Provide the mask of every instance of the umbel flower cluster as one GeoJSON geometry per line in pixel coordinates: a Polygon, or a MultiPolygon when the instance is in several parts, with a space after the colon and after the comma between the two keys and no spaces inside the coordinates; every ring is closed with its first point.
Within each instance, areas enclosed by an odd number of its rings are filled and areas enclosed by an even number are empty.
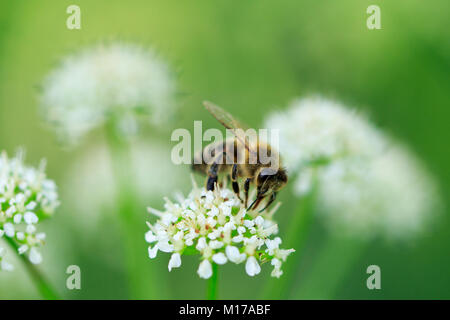
{"type": "Polygon", "coordinates": [[[137,131],[139,116],[147,116],[152,124],[159,125],[165,122],[173,112],[173,100],[175,87],[172,75],[164,61],[158,58],[154,52],[134,45],[113,43],[108,45],[100,45],[86,49],[67,57],[61,62],[60,66],[48,75],[42,86],[41,104],[44,115],[47,121],[67,143],[75,143],[90,130],[108,121],[113,121],[117,131],[125,137],[132,135],[137,131]]]}
{"type": "MultiPolygon", "coordinates": [[[[8,158],[7,154],[3,152],[0,157],[0,239],[7,241],[12,242],[17,249],[20,255],[26,255],[31,263],[38,264],[42,262],[42,256],[38,248],[44,244],[46,235],[42,232],[38,232],[38,223],[53,214],[55,209],[59,204],[57,192],[55,184],[52,180],[47,179],[44,170],[44,165],[37,169],[23,165],[23,156],[19,153],[15,158],[8,158]]],[[[5,259],[6,248],[0,246],[0,270],[12,270],[14,266],[5,259]]]]}
{"type": "Polygon", "coordinates": [[[421,232],[426,226],[437,203],[436,188],[433,180],[417,158],[406,148],[382,132],[368,121],[366,116],[337,102],[319,97],[308,97],[293,102],[288,110],[272,114],[266,121],[266,128],[280,129],[280,150],[291,173],[297,173],[297,177],[294,181],[294,191],[299,197],[308,194],[315,189],[320,215],[331,230],[337,233],[348,233],[363,238],[380,235],[390,239],[406,239],[421,232]]]}
{"type": "Polygon", "coordinates": [[[146,233],[145,238],[150,245],[148,249],[149,257],[153,260],[157,255],[158,251],[172,253],[168,266],[169,271],[182,265],[182,255],[199,254],[201,259],[197,272],[200,277],[206,279],[210,278],[213,273],[212,264],[223,265],[229,262],[237,264],[245,264],[246,273],[250,276],[254,276],[260,273],[262,263],[269,262],[273,266],[272,277],[280,277],[283,273],[280,266],[295,249],[281,249],[280,245],[282,241],[280,237],[274,237],[278,232],[278,225],[271,219],[278,206],[268,212],[260,214],[256,211],[246,211],[241,202],[230,189],[217,187],[214,191],[206,191],[195,186],[188,197],[179,199],[178,204],[166,199],[165,212],[149,208],[149,212],[157,216],[158,220],[152,224],[148,223],[150,230],[146,233]]]}

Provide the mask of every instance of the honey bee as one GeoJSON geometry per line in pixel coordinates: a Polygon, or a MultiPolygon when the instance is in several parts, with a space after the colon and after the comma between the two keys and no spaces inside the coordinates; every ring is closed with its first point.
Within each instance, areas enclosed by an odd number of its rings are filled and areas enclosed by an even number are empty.
{"type": "Polygon", "coordinates": [[[192,169],[197,172],[207,175],[206,186],[206,190],[214,190],[215,186],[218,182],[218,175],[224,173],[228,173],[231,179],[233,191],[244,204],[247,208],[249,190],[252,183],[256,186],[256,197],[247,210],[256,209],[264,198],[269,197],[264,207],[260,212],[264,211],[275,201],[278,191],[287,184],[288,178],[286,170],[281,167],[279,155],[267,142],[260,141],[258,137],[250,142],[244,132],[246,129],[226,111],[210,102],[205,101],[204,106],[222,125],[233,133],[233,137],[207,145],[203,150],[195,155],[193,160],[192,169]],[[244,201],[240,196],[240,187],[238,181],[239,178],[244,179],[244,201]],[[205,161],[205,155],[209,155],[212,161],[205,161]],[[267,157],[271,159],[270,163],[266,161],[267,157]]]}

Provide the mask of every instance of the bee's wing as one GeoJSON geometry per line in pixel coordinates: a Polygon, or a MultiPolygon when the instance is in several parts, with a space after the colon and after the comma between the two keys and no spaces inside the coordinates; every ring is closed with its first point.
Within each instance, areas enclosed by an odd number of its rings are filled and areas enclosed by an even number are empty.
{"type": "Polygon", "coordinates": [[[256,146],[250,144],[243,131],[247,131],[248,127],[244,126],[231,115],[220,107],[209,101],[204,101],[203,103],[206,109],[226,128],[231,130],[238,140],[238,141],[244,145],[248,151],[253,153],[257,153],[256,146]]]}

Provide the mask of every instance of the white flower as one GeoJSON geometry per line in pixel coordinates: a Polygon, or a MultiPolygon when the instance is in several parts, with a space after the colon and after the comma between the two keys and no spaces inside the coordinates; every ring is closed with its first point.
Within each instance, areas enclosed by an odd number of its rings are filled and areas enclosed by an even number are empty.
{"type": "Polygon", "coordinates": [[[149,208],[149,211],[159,218],[154,224],[147,223],[150,229],[146,234],[145,239],[151,243],[149,249],[149,258],[154,258],[158,249],[162,251],[161,244],[168,248],[167,252],[174,252],[169,262],[169,269],[181,266],[181,254],[199,254],[202,260],[197,271],[201,278],[209,278],[213,274],[211,262],[221,266],[229,262],[237,264],[247,261],[245,268],[248,274],[252,276],[259,274],[261,269],[257,259],[261,262],[270,261],[274,258],[285,261],[287,256],[295,250],[279,249],[280,238],[273,239],[278,245],[271,251],[263,247],[278,230],[277,225],[270,219],[275,211],[259,213],[253,211],[247,212],[243,205],[231,190],[224,188],[218,188],[214,191],[206,191],[195,187],[187,198],[180,198],[178,203],[174,203],[166,198],[165,211],[161,211],[149,208]],[[283,254],[283,258],[278,257],[283,254]]]}
{"type": "Polygon", "coordinates": [[[244,253],[240,253],[238,248],[230,245],[226,247],[226,254],[229,260],[236,264],[238,264],[246,260],[246,256],[244,253]]]}
{"type": "Polygon", "coordinates": [[[271,263],[274,267],[273,272],[272,270],[271,276],[278,278],[283,274],[283,271],[281,269],[281,264],[282,264],[280,260],[276,258],[274,258],[271,262],[271,263]]]}
{"type": "MultiPolygon", "coordinates": [[[[17,240],[20,240],[21,241],[25,239],[25,233],[23,232],[17,232],[16,235],[17,240]]],[[[36,239],[40,240],[44,240],[43,239],[39,239],[36,234],[36,239]]]]}
{"type": "Polygon", "coordinates": [[[368,162],[348,164],[337,162],[324,169],[323,174],[320,175],[318,193],[320,212],[328,226],[336,232],[347,232],[364,238],[368,238],[380,234],[391,239],[407,239],[425,230],[431,220],[437,206],[437,191],[434,182],[422,166],[406,148],[398,146],[391,148],[385,153],[368,162]]]}
{"type": "Polygon", "coordinates": [[[19,224],[21,222],[22,218],[22,214],[18,213],[19,214],[15,214],[13,220],[15,224],[19,224]]]}
{"type": "Polygon", "coordinates": [[[174,248],[175,247],[171,244],[169,244],[169,240],[168,239],[166,240],[160,240],[157,245],[158,245],[158,248],[160,251],[168,253],[173,252],[174,248]]]}
{"type": "Polygon", "coordinates": [[[37,240],[44,241],[46,238],[46,234],[42,232],[41,233],[37,233],[35,236],[37,240]]]}
{"type": "Polygon", "coordinates": [[[117,43],[108,45],[99,45],[74,54],[65,58],[57,69],[51,72],[44,82],[41,100],[42,108],[48,121],[57,131],[59,137],[63,137],[69,142],[75,142],[89,131],[107,121],[113,121],[119,131],[127,135],[132,134],[137,130],[137,116],[146,114],[153,125],[161,125],[173,114],[175,85],[167,65],[152,51],[134,45],[117,43]]]}
{"type": "Polygon", "coordinates": [[[349,109],[337,102],[319,97],[309,97],[294,101],[287,111],[274,113],[266,119],[266,129],[279,129],[280,141],[279,149],[289,170],[297,170],[312,162],[326,162],[334,159],[351,155],[359,157],[365,157],[379,154],[384,148],[383,136],[366,119],[363,115],[355,110],[349,109]]]}
{"type": "Polygon", "coordinates": [[[157,237],[155,236],[151,230],[150,229],[147,233],[146,231],[145,237],[145,241],[149,243],[153,243],[153,242],[157,241],[157,237]]]}
{"type": "Polygon", "coordinates": [[[212,260],[216,263],[220,265],[222,265],[226,263],[227,261],[227,259],[224,253],[222,252],[218,252],[220,253],[217,253],[212,256],[212,260]]]}
{"type": "Polygon", "coordinates": [[[36,214],[33,212],[27,211],[29,212],[25,212],[24,217],[25,222],[28,224],[36,224],[38,221],[39,220],[36,214]]]}
{"type": "Polygon", "coordinates": [[[6,236],[11,238],[14,237],[15,233],[15,229],[13,224],[9,222],[10,223],[6,223],[3,225],[3,229],[4,231],[6,236]]]}
{"type": "MultiPolygon", "coordinates": [[[[44,168],[35,169],[24,165],[21,152],[14,158],[8,158],[5,152],[0,155],[0,237],[7,237],[16,243],[18,253],[28,255],[28,259],[34,264],[38,264],[42,261],[42,257],[37,248],[44,244],[45,237],[45,233],[36,233],[38,224],[42,220],[51,216],[56,208],[59,204],[56,186],[51,180],[46,179],[44,168]]],[[[12,270],[12,265],[3,259],[5,252],[1,247],[0,261],[2,270],[12,270]]]]}
{"type": "Polygon", "coordinates": [[[247,260],[245,268],[248,275],[252,277],[260,273],[261,269],[255,257],[254,256],[250,256],[247,260]]]}
{"type": "Polygon", "coordinates": [[[253,227],[254,223],[252,220],[245,220],[244,222],[244,226],[248,228],[253,227]]]}
{"type": "Polygon", "coordinates": [[[197,272],[200,277],[201,278],[205,279],[209,279],[212,275],[212,268],[211,264],[208,260],[204,259],[199,265],[197,272]]]}
{"type": "Polygon", "coordinates": [[[181,257],[179,253],[176,253],[172,254],[171,258],[170,258],[168,266],[169,272],[173,269],[171,268],[177,268],[181,266],[181,257]]]}
{"type": "Polygon", "coordinates": [[[28,249],[28,245],[24,244],[25,245],[21,245],[18,249],[18,253],[21,254],[25,253],[28,249]]]}
{"type": "Polygon", "coordinates": [[[436,187],[426,171],[410,152],[377,129],[356,111],[346,108],[341,104],[318,97],[300,99],[293,103],[288,111],[270,116],[266,122],[268,128],[280,129],[280,150],[284,157],[289,168],[298,173],[294,183],[294,192],[300,197],[312,191],[312,185],[316,186],[319,211],[325,223],[337,233],[346,232],[365,238],[380,235],[390,238],[406,238],[419,232],[426,226],[431,214],[436,207],[437,197],[436,187]]]}
{"type": "Polygon", "coordinates": [[[274,255],[276,250],[278,249],[280,244],[281,244],[281,238],[277,237],[276,238],[272,240],[268,239],[266,241],[267,252],[271,255],[274,255]]]}
{"type": "Polygon", "coordinates": [[[14,270],[14,266],[8,262],[4,260],[0,260],[0,270],[7,271],[12,271],[14,270]]]}
{"type": "Polygon", "coordinates": [[[38,250],[34,247],[30,249],[30,253],[29,258],[30,262],[34,264],[40,264],[42,261],[42,256],[38,250]]]}
{"type": "Polygon", "coordinates": [[[150,259],[152,259],[156,257],[158,249],[157,245],[156,245],[152,247],[149,247],[148,250],[148,254],[150,259]]]}

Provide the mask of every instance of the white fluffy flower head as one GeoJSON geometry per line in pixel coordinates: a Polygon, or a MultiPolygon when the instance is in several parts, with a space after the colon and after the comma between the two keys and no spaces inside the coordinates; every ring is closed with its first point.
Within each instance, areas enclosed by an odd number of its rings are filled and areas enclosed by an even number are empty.
{"type": "Polygon", "coordinates": [[[432,180],[414,155],[376,128],[364,117],[339,103],[317,97],[296,100],[287,111],[274,114],[266,121],[266,127],[280,129],[280,149],[291,172],[298,173],[294,183],[294,191],[299,197],[312,192],[315,185],[317,194],[316,199],[325,223],[334,231],[338,233],[346,232],[364,238],[381,235],[389,239],[396,238],[407,238],[423,230],[436,202],[436,188],[432,180]]]}
{"type": "Polygon", "coordinates": [[[75,142],[90,130],[102,124],[106,121],[114,121],[117,130],[126,135],[134,133],[137,129],[137,119],[138,115],[147,116],[154,125],[161,124],[173,113],[173,100],[175,88],[173,78],[167,65],[157,57],[153,51],[144,49],[138,46],[123,44],[111,44],[93,47],[67,57],[62,61],[61,65],[48,76],[43,85],[43,91],[41,99],[42,108],[47,120],[67,142],[75,142]]]}
{"type": "Polygon", "coordinates": [[[433,180],[417,159],[403,146],[395,145],[384,153],[366,162],[356,162],[338,161],[324,168],[318,176],[318,195],[320,212],[328,226],[334,231],[353,234],[361,238],[369,238],[380,234],[389,240],[408,239],[426,230],[430,223],[438,206],[438,192],[433,180]]]}
{"type": "Polygon", "coordinates": [[[273,236],[278,232],[278,225],[271,219],[277,207],[271,211],[260,214],[256,211],[247,212],[240,201],[230,189],[217,187],[215,191],[208,191],[195,187],[187,198],[180,198],[176,204],[166,198],[165,211],[160,211],[150,208],[150,212],[159,218],[154,224],[147,223],[150,229],[144,237],[150,245],[148,249],[149,257],[153,260],[157,255],[158,251],[172,253],[168,267],[170,272],[173,268],[181,267],[181,255],[196,254],[202,256],[197,272],[200,277],[206,279],[211,277],[213,272],[212,264],[223,265],[229,262],[237,264],[245,263],[245,270],[249,276],[254,276],[260,273],[261,269],[260,264],[270,261],[273,267],[272,276],[279,277],[282,273],[281,268],[282,264],[295,249],[280,249],[281,239],[273,236]]]}
{"type": "Polygon", "coordinates": [[[287,111],[274,113],[266,121],[266,128],[280,130],[280,151],[289,170],[295,170],[315,162],[325,162],[344,157],[352,156],[359,157],[369,157],[380,152],[384,146],[383,136],[367,121],[363,115],[334,101],[319,97],[309,97],[293,101],[287,111]]]}
{"type": "MultiPolygon", "coordinates": [[[[40,169],[35,169],[24,165],[20,154],[14,158],[8,158],[5,152],[1,154],[0,161],[0,237],[15,244],[19,254],[25,254],[33,264],[38,264],[43,260],[38,248],[44,244],[45,238],[45,233],[38,232],[37,228],[40,221],[51,216],[56,208],[59,204],[56,187],[53,181],[46,178],[43,165],[40,169]]],[[[12,270],[13,266],[4,259],[7,249],[0,247],[0,270],[12,270]]]]}

